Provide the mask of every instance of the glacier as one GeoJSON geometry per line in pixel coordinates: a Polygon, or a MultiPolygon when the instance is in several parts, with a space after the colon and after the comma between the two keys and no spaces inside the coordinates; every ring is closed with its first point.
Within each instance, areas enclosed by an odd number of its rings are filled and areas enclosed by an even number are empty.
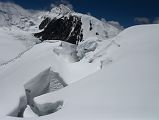
{"type": "MultiPolygon", "coordinates": [[[[49,11],[35,11],[27,10],[13,3],[8,2],[4,3],[0,2],[0,18],[2,19],[0,22],[0,97],[0,120],[17,120],[21,119],[30,120],[72,120],[76,119],[83,120],[103,120],[107,119],[112,120],[133,120],[155,120],[159,119],[159,103],[159,86],[158,77],[159,65],[158,63],[159,59],[158,55],[159,47],[158,35],[159,28],[159,24],[149,25],[140,25],[130,27],[124,30],[122,26],[117,22],[113,21],[99,20],[89,15],[78,13],[68,8],[67,6],[61,5],[55,7],[49,11]],[[76,44],[72,44],[66,39],[46,39],[42,41],[42,36],[35,38],[35,34],[46,30],[48,26],[51,29],[50,22],[61,20],[61,18],[65,22],[65,18],[69,19],[70,16],[74,16],[80,18],[82,24],[81,25],[82,40],[78,41],[75,38],[76,44]],[[9,22],[7,18],[11,18],[9,22]]],[[[70,25],[70,29],[68,38],[71,38],[75,31],[75,24],[70,25]]],[[[74,17],[73,20],[68,22],[74,22],[74,17]]],[[[60,33],[64,33],[62,30],[60,33]]]]}

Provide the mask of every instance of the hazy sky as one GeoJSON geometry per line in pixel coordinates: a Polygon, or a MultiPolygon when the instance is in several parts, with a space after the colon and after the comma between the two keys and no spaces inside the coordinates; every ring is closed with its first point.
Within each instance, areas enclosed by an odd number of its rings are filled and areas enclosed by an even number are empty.
{"type": "MultiPolygon", "coordinates": [[[[12,1],[20,5],[25,8],[32,9],[48,9],[50,8],[50,4],[59,3],[57,2],[61,1],[65,3],[68,3],[72,5],[74,10],[78,12],[84,13],[88,13],[88,11],[92,15],[100,19],[101,18],[105,18],[106,20],[110,20],[119,21],[122,25],[126,26],[130,26],[135,24],[134,20],[145,23],[150,22],[151,22],[157,17],[159,17],[159,0],[69,0],[69,2],[65,0],[66,1],[62,0],[10,0],[8,1],[12,1]]],[[[4,1],[6,2],[8,0],[0,0],[0,1],[4,1]]]]}

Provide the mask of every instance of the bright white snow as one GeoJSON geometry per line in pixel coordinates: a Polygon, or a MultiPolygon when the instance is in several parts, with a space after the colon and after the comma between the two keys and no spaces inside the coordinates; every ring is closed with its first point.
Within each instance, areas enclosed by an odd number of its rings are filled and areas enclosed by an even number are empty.
{"type": "Polygon", "coordinates": [[[159,81],[158,82],[159,77],[158,73],[159,69],[159,65],[158,63],[159,59],[158,55],[159,47],[159,42],[158,40],[159,36],[158,32],[159,28],[159,25],[149,25],[145,26],[136,26],[129,28],[121,33],[115,38],[122,47],[113,47],[109,49],[108,55],[113,58],[113,63],[104,67],[101,71],[90,76],[63,89],[56,92],[51,93],[40,96],[34,99],[36,103],[41,104],[50,102],[54,102],[61,99],[65,102],[61,110],[56,113],[49,115],[45,117],[46,119],[65,120],[70,119],[68,120],[80,119],[84,120],[88,119],[95,120],[115,119],[116,120],[122,119],[131,120],[129,119],[138,120],[155,120],[159,119],[159,81]]]}

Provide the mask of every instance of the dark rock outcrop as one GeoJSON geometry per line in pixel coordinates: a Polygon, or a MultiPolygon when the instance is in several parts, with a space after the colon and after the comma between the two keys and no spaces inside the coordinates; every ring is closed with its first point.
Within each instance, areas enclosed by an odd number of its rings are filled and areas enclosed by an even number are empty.
{"type": "Polygon", "coordinates": [[[91,21],[90,22],[90,31],[93,29],[91,21]]]}
{"type": "Polygon", "coordinates": [[[47,18],[43,21],[42,22],[39,27],[39,29],[43,29],[43,28],[45,29],[41,32],[37,33],[34,34],[35,37],[40,38],[41,41],[48,40],[60,40],[68,42],[74,44],[76,44],[83,39],[82,29],[81,25],[82,26],[81,18],[77,16],[74,16],[70,15],[69,17],[65,16],[66,17],[62,17],[58,19],[54,18],[53,20],[50,20],[50,18],[47,18]]]}

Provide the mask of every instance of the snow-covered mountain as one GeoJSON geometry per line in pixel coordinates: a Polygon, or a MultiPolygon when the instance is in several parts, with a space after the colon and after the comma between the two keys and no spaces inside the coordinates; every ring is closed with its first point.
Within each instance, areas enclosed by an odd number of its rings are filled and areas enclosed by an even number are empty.
{"type": "Polygon", "coordinates": [[[99,20],[89,15],[78,13],[70,9],[66,6],[62,5],[57,6],[47,12],[26,10],[19,6],[12,3],[0,3],[0,16],[2,19],[0,22],[0,120],[17,120],[21,119],[30,120],[77,120],[103,120],[107,119],[114,120],[124,119],[143,120],[155,120],[159,119],[158,112],[159,114],[159,81],[158,83],[159,75],[158,73],[159,69],[159,52],[159,33],[159,25],[151,25],[135,26],[125,29],[117,22],[111,21],[106,21],[105,19],[99,20]],[[29,24],[33,22],[35,24],[29,24]]]}
{"type": "Polygon", "coordinates": [[[86,15],[87,14],[82,14],[75,12],[67,7],[68,6],[60,5],[54,8],[43,17],[44,19],[41,24],[40,23],[39,29],[43,31],[40,32],[35,34],[35,36],[41,39],[42,41],[47,40],[52,40],[54,39],[66,41],[74,44],[78,44],[79,42],[84,41],[90,38],[91,37],[95,37],[99,40],[103,40],[116,36],[122,29],[123,28],[118,26],[113,25],[108,22],[104,22],[97,19],[92,16],[86,15]]]}

